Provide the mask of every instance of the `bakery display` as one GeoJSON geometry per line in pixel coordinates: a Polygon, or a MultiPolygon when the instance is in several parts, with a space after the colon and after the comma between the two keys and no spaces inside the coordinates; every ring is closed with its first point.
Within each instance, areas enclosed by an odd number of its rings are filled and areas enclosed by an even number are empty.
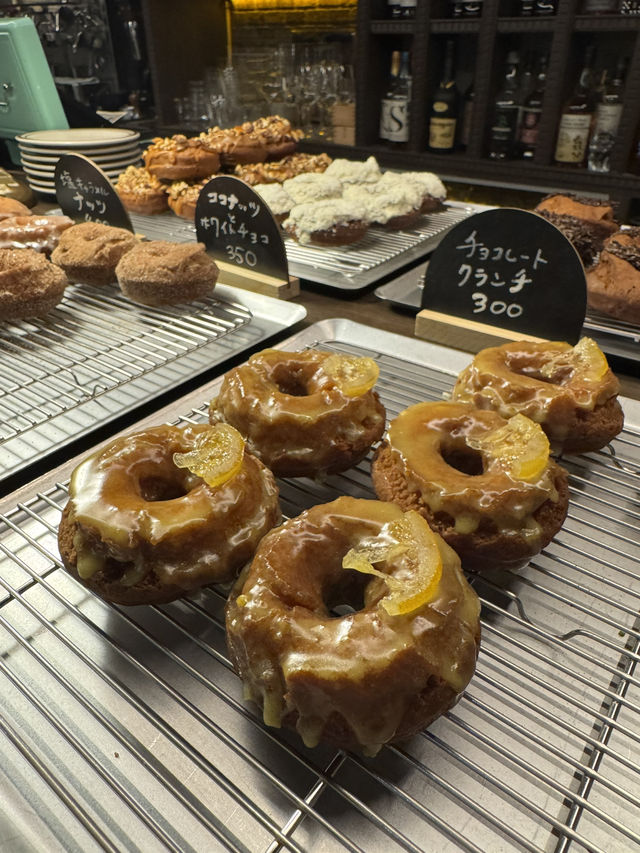
{"type": "Polygon", "coordinates": [[[153,306],[178,304],[204,298],[212,294],[218,277],[218,267],[206,253],[204,243],[176,243],[165,241],[148,241],[137,244],[121,258],[116,268],[116,276],[123,294],[136,303],[153,306]]]}
{"type": "Polygon", "coordinates": [[[291,238],[304,245],[311,244],[327,246],[343,246],[353,244],[364,237],[368,229],[366,209],[354,202],[341,198],[311,202],[294,206],[281,226],[291,238]]]}
{"type": "Polygon", "coordinates": [[[234,175],[251,185],[275,183],[281,183],[300,174],[309,173],[323,173],[333,160],[325,153],[315,155],[299,152],[295,152],[275,161],[237,165],[234,169],[234,175]]]}
{"type": "Polygon", "coordinates": [[[217,172],[220,168],[220,157],[218,152],[209,145],[207,139],[203,134],[195,138],[188,138],[183,135],[179,134],[166,138],[155,138],[151,146],[147,148],[143,155],[146,170],[152,175],[163,181],[177,181],[181,180],[194,181],[217,172]]]}
{"type": "Polygon", "coordinates": [[[59,242],[61,234],[73,225],[73,220],[63,215],[29,215],[17,215],[0,218],[0,248],[29,248],[48,255],[55,249],[59,242]]]}
{"type": "Polygon", "coordinates": [[[59,550],[65,568],[78,581],[106,600],[127,605],[168,602],[210,583],[228,581],[249,560],[262,536],[280,520],[278,493],[272,474],[251,454],[247,452],[239,435],[228,427],[192,426],[159,426],[113,440],[81,462],[72,473],[69,489],[69,500],[63,512],[58,535],[59,550]]]}
{"type": "Polygon", "coordinates": [[[583,337],[575,347],[565,342],[515,342],[482,350],[459,375],[451,397],[456,401],[470,403],[481,409],[493,409],[506,419],[520,413],[539,423],[548,437],[554,451],[580,453],[601,449],[623,429],[623,413],[617,398],[619,382],[611,370],[603,353],[592,339],[583,337]]]}
{"type": "Polygon", "coordinates": [[[589,306],[603,313],[627,322],[640,324],[640,228],[635,227],[617,232],[606,240],[599,255],[597,264],[587,272],[587,293],[589,306]]]}
{"type": "Polygon", "coordinates": [[[277,476],[315,476],[342,471],[358,463],[383,433],[385,422],[385,409],[373,388],[378,377],[378,367],[371,359],[339,356],[320,350],[293,352],[267,349],[250,357],[248,361],[225,375],[217,398],[210,403],[210,418],[213,423],[221,420],[234,426],[246,439],[249,447],[277,476]]]}
{"type": "Polygon", "coordinates": [[[161,182],[158,177],[150,173],[145,167],[128,166],[125,171],[121,173],[115,184],[115,189],[127,210],[144,215],[151,215],[161,213],[167,210],[168,206],[166,185],[161,182]]]}
{"type": "Polygon", "coordinates": [[[585,266],[589,266],[602,247],[605,239],[617,230],[619,226],[615,219],[613,206],[609,202],[593,198],[578,197],[572,194],[553,194],[546,197],[535,207],[535,211],[559,228],[574,245],[585,266]]]}
{"type": "Polygon", "coordinates": [[[95,222],[84,222],[68,228],[62,235],[56,248],[52,254],[51,260],[63,269],[71,282],[99,285],[105,285],[115,281],[115,269],[121,257],[138,243],[136,236],[126,229],[105,225],[95,222]]]}
{"type": "Polygon", "coordinates": [[[342,497],[330,503],[311,508],[266,535],[229,597],[226,613],[227,640],[231,659],[243,682],[246,695],[260,706],[266,725],[294,727],[308,747],[325,740],[374,756],[384,744],[404,739],[420,731],[457,702],[473,675],[480,642],[479,600],[463,576],[457,556],[416,512],[405,513],[391,503],[342,497]],[[335,603],[352,603],[355,611],[340,615],[330,612],[335,603]]]}
{"type": "Polygon", "coordinates": [[[417,403],[402,412],[390,424],[385,441],[376,452],[372,464],[372,480],[379,499],[395,502],[404,510],[417,510],[458,554],[466,570],[488,571],[521,566],[546,546],[561,527],[567,512],[568,496],[567,472],[549,457],[549,442],[538,424],[520,414],[506,420],[496,412],[477,409],[466,403],[447,402],[417,403]]]}
{"type": "Polygon", "coordinates": [[[63,271],[52,263],[41,253],[29,248],[20,248],[16,249],[0,248],[0,321],[9,321],[25,319],[46,314],[59,303],[69,282],[63,271]]]}

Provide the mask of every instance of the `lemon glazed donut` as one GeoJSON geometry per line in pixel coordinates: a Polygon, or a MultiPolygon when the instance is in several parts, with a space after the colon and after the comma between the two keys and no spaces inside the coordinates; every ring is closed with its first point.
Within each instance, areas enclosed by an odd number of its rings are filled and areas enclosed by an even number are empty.
{"type": "Polygon", "coordinates": [[[482,350],[459,376],[451,398],[460,402],[468,402],[481,409],[493,409],[507,419],[519,412],[540,424],[550,440],[553,452],[581,453],[601,449],[622,430],[624,418],[617,396],[620,386],[603,353],[591,338],[582,338],[574,348],[566,342],[514,342],[482,350]]]}
{"type": "Polygon", "coordinates": [[[233,426],[245,437],[251,450],[278,476],[298,477],[337,473],[355,465],[366,455],[372,444],[383,435],[386,415],[385,409],[373,387],[378,377],[378,367],[372,359],[338,355],[318,350],[291,352],[268,349],[254,355],[245,363],[225,375],[218,397],[210,403],[210,420],[214,422],[222,420],[233,426]]]}
{"type": "Polygon", "coordinates": [[[549,457],[549,442],[539,426],[521,414],[507,421],[495,412],[478,410],[467,404],[446,402],[425,402],[409,407],[391,422],[386,440],[375,454],[372,464],[372,479],[379,499],[393,501],[405,510],[416,509],[459,555],[464,569],[483,570],[512,568],[525,563],[547,545],[561,527],[567,512],[568,498],[567,472],[549,457]]]}
{"type": "Polygon", "coordinates": [[[238,569],[250,559],[261,537],[280,520],[278,492],[272,473],[246,451],[240,434],[223,424],[213,428],[206,424],[183,427],[173,426],[156,427],[116,439],[81,462],[72,473],[68,500],[59,527],[59,550],[65,568],[84,585],[108,601],[128,605],[168,602],[204,585],[232,580],[238,569]]]}
{"type": "Polygon", "coordinates": [[[457,702],[474,674],[480,639],[479,599],[462,574],[458,557],[416,512],[405,513],[391,503],[342,497],[330,503],[313,507],[269,533],[231,591],[226,610],[227,640],[231,659],[244,684],[246,697],[261,706],[265,725],[295,727],[307,746],[315,746],[321,739],[374,756],[385,743],[404,739],[423,729],[457,702]],[[352,611],[341,615],[330,612],[339,605],[350,605],[352,611]]]}

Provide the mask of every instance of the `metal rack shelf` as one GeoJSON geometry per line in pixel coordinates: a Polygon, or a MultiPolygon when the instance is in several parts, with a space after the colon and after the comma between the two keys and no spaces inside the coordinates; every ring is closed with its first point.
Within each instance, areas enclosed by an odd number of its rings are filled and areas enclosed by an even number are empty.
{"type": "MultiPolygon", "coordinates": [[[[594,853],[640,849],[640,685],[635,670],[640,650],[640,560],[637,529],[640,518],[640,405],[624,401],[628,425],[609,450],[563,460],[570,472],[571,500],[568,521],[548,549],[520,572],[474,582],[483,603],[483,641],[476,674],[460,703],[423,733],[368,760],[324,746],[307,751],[294,733],[265,728],[253,706],[243,703],[241,686],[226,657],[223,612],[226,590],[210,588],[188,599],[157,607],[110,607],[75,583],[59,565],[55,530],[68,493],[64,482],[45,482],[31,497],[0,514],[0,728],[4,739],[0,786],[6,795],[0,838],[35,838],[47,851],[139,850],[340,851],[587,851],[594,853]]],[[[376,357],[381,369],[380,392],[390,416],[418,399],[439,399],[468,359],[463,354],[342,321],[324,321],[283,343],[285,349],[313,346],[376,357]]],[[[372,497],[367,461],[322,483],[306,480],[280,481],[283,509],[288,516],[342,493],[372,497]]],[[[176,422],[202,422],[218,382],[203,389],[202,405],[176,418],[176,422]]]]}

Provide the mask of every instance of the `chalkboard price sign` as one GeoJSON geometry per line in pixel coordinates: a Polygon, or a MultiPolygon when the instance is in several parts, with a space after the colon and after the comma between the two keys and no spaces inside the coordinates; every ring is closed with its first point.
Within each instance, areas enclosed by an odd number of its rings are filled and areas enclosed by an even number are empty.
{"type": "Polygon", "coordinates": [[[206,245],[209,254],[217,260],[284,281],[288,281],[288,267],[285,248],[280,228],[267,205],[251,187],[239,179],[229,176],[220,176],[212,179],[202,189],[196,205],[196,223],[197,239],[206,245]]]}
{"type": "Polygon", "coordinates": [[[586,311],[586,279],[580,258],[569,240],[553,225],[537,214],[522,210],[501,208],[472,215],[457,225],[447,234],[431,257],[426,276],[422,300],[422,308],[532,336],[575,343],[579,339],[586,311]]]}
{"type": "Polygon", "coordinates": [[[134,231],[130,218],[115,189],[104,172],[88,158],[79,154],[63,154],[57,162],[54,175],[57,200],[64,214],[78,222],[93,221],[134,231]]]}

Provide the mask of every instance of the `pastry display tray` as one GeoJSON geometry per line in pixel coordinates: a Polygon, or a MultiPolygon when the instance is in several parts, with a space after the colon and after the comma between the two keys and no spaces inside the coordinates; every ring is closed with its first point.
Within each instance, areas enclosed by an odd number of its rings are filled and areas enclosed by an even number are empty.
{"type": "MultiPolygon", "coordinates": [[[[483,636],[477,671],[459,704],[424,732],[369,759],[325,746],[306,750],[295,733],[265,727],[229,665],[224,634],[225,589],[210,588],[181,601],[161,606],[127,608],[110,606],[74,582],[60,566],[55,538],[72,462],[0,502],[0,735],[2,739],[0,847],[57,851],[205,851],[364,851],[368,853],[478,851],[609,853],[640,849],[640,688],[636,668],[640,646],[640,505],[640,405],[624,399],[626,430],[602,452],[562,460],[570,472],[570,507],[566,523],[548,548],[523,569],[489,581],[471,577],[482,602],[483,636]]],[[[282,344],[285,349],[315,347],[375,357],[381,369],[379,391],[391,417],[417,400],[442,398],[469,356],[339,319],[315,324],[282,344]]],[[[307,479],[279,481],[286,516],[345,493],[372,498],[368,459],[356,468],[318,483],[307,479]]],[[[218,379],[141,424],[205,422],[207,404],[219,386],[218,379]]]]}
{"type": "MultiPolygon", "coordinates": [[[[612,318],[588,308],[582,331],[596,340],[605,353],[640,362],[640,326],[612,318]]],[[[428,265],[427,261],[375,289],[375,295],[380,299],[400,308],[413,312],[420,311],[425,271],[428,265]]]]}
{"type": "Polygon", "coordinates": [[[181,306],[153,308],[137,305],[123,297],[116,285],[105,287],[70,285],[61,303],[45,316],[30,321],[0,322],[0,481],[141,404],[286,330],[307,315],[304,307],[220,285],[212,297],[181,306]]]}
{"type": "MultiPolygon", "coordinates": [[[[334,248],[303,246],[285,236],[285,245],[290,273],[304,281],[327,286],[337,291],[357,291],[363,289],[428,254],[436,247],[450,228],[470,215],[489,208],[483,205],[476,205],[453,201],[446,203],[445,210],[422,217],[419,227],[398,232],[386,231],[381,228],[370,228],[365,237],[352,246],[334,248]]],[[[195,225],[170,213],[150,216],[130,215],[135,229],[150,239],[167,239],[181,242],[195,239],[195,225]]]]}

